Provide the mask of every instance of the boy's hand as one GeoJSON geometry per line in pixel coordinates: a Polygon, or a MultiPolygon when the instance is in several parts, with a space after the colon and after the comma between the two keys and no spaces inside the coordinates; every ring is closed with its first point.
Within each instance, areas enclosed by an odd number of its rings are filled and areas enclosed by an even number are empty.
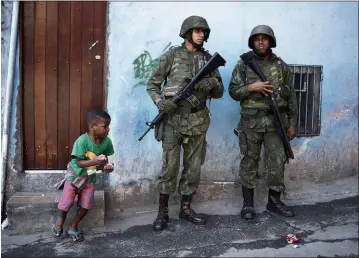
{"type": "Polygon", "coordinates": [[[114,169],[114,164],[112,163],[110,164],[108,164],[104,166],[104,172],[109,173],[111,173],[114,169]]]}
{"type": "Polygon", "coordinates": [[[106,156],[102,154],[100,155],[96,158],[97,162],[98,160],[100,164],[106,165],[108,161],[106,156]]]}

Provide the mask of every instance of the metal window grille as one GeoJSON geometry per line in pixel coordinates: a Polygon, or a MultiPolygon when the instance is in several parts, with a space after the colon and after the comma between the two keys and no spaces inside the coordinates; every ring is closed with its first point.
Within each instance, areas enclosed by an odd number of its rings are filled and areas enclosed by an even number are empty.
{"type": "Polygon", "coordinates": [[[321,125],[321,84],[323,77],[323,66],[315,65],[289,65],[290,68],[293,74],[293,84],[296,92],[298,108],[297,136],[316,136],[320,135],[321,125]]]}

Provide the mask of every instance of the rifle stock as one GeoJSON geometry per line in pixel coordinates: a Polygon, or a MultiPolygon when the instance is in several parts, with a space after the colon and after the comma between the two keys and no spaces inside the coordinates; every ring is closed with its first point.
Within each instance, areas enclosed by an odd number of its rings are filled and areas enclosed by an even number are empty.
{"type": "MultiPolygon", "coordinates": [[[[194,87],[197,82],[198,82],[205,77],[204,76],[213,71],[219,67],[225,65],[226,61],[216,52],[210,59],[200,70],[190,81],[188,81],[186,86],[177,94],[172,98],[172,103],[173,101],[176,105],[181,99],[186,99],[191,96],[194,92],[194,87]]],[[[146,122],[146,124],[149,128],[138,138],[138,141],[141,141],[147,133],[163,120],[166,115],[165,112],[161,111],[151,122],[146,122]]]]}
{"type": "MultiPolygon", "coordinates": [[[[271,92],[268,93],[269,104],[272,111],[274,115],[275,120],[274,118],[276,129],[276,130],[281,139],[282,140],[286,156],[286,162],[289,163],[289,158],[294,159],[294,155],[291,146],[287,137],[286,132],[284,128],[283,123],[281,119],[279,110],[275,98],[275,94],[271,92]]],[[[260,80],[264,82],[268,80],[267,79],[261,68],[254,58],[253,54],[252,52],[248,52],[240,56],[243,61],[245,65],[249,66],[253,71],[260,79],[260,80]]]]}

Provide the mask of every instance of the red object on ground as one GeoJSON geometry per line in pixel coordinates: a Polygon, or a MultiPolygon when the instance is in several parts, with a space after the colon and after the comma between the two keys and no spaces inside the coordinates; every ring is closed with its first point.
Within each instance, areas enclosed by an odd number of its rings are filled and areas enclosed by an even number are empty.
{"type": "Polygon", "coordinates": [[[288,234],[285,236],[285,240],[290,244],[296,244],[300,242],[300,237],[298,235],[292,234],[288,234]]]}

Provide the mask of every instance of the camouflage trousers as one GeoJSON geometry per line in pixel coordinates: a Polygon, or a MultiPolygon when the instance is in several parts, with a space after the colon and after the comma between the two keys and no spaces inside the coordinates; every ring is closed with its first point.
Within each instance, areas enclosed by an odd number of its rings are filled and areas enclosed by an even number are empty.
{"type": "Polygon", "coordinates": [[[182,195],[189,195],[197,191],[200,179],[201,166],[204,162],[206,151],[206,131],[202,134],[193,136],[183,135],[178,132],[170,125],[166,123],[163,130],[163,138],[162,142],[163,152],[163,161],[161,173],[157,180],[157,187],[159,192],[163,194],[172,194],[176,191],[177,181],[180,165],[180,161],[181,147],[183,147],[183,169],[179,183],[178,192],[182,195]]]}
{"type": "Polygon", "coordinates": [[[258,184],[259,177],[258,170],[262,143],[264,144],[265,156],[265,168],[267,176],[267,186],[271,189],[277,191],[285,191],[284,179],[285,159],[286,158],[284,148],[280,138],[276,132],[257,132],[249,130],[240,132],[239,141],[241,156],[239,179],[239,183],[243,186],[249,188],[255,188],[258,184]]]}

